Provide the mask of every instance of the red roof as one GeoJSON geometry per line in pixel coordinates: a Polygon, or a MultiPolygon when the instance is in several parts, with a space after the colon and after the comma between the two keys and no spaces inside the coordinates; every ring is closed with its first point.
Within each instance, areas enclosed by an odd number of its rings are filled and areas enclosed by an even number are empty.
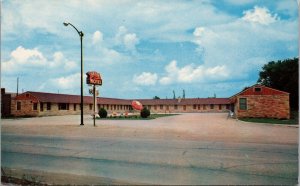
{"type": "MultiPolygon", "coordinates": [[[[185,99],[138,99],[138,101],[142,103],[144,105],[183,105],[204,104],[229,104],[231,99],[227,98],[187,98],[185,99]]],[[[80,96],[78,95],[60,94],[53,93],[35,92],[28,91],[28,92],[23,93],[16,97],[15,99],[17,100],[21,100],[26,98],[25,94],[30,94],[29,98],[34,98],[40,102],[63,103],[80,103],[80,96]]],[[[97,98],[97,102],[98,104],[121,105],[131,105],[132,100],[126,99],[108,98],[99,97],[97,98]]],[[[84,103],[91,104],[93,103],[93,97],[91,96],[84,96],[84,103]]]]}
{"type": "Polygon", "coordinates": [[[231,98],[236,96],[239,95],[281,95],[283,94],[288,95],[289,93],[275,89],[262,85],[257,84],[255,85],[254,85],[238,93],[231,97],[231,98]]]}
{"type": "Polygon", "coordinates": [[[139,101],[144,105],[192,105],[197,104],[201,105],[206,104],[228,104],[230,103],[230,99],[228,98],[187,98],[183,99],[140,99],[139,101]]]}

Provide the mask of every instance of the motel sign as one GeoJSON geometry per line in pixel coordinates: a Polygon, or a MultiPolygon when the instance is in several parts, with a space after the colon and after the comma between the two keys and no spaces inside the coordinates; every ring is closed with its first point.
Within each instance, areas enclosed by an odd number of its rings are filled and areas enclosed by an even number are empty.
{"type": "Polygon", "coordinates": [[[102,85],[102,79],[99,73],[94,71],[91,71],[86,73],[87,77],[86,82],[88,83],[86,84],[98,85],[102,85]]]}
{"type": "Polygon", "coordinates": [[[101,74],[95,71],[90,71],[86,73],[87,77],[86,79],[86,83],[93,86],[92,90],[90,90],[90,94],[91,92],[93,95],[93,112],[94,110],[93,116],[94,126],[96,126],[95,122],[96,116],[98,113],[96,108],[97,102],[96,96],[100,94],[99,93],[96,89],[96,86],[99,85],[101,86],[102,84],[102,79],[100,75],[101,74]]]}

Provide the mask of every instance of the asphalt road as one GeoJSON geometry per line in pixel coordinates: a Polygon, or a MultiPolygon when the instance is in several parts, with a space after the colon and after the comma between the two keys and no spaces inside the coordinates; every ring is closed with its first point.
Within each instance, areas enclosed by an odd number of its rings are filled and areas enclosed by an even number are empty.
{"type": "MultiPolygon", "coordinates": [[[[116,180],[121,180],[125,183],[166,184],[199,184],[219,184],[249,184],[266,185],[283,184],[293,185],[297,184],[298,178],[298,144],[294,143],[274,143],[254,142],[250,140],[249,142],[243,142],[227,140],[214,140],[210,138],[200,140],[196,140],[187,138],[174,138],[169,136],[166,138],[155,138],[136,136],[131,136],[122,135],[119,137],[116,135],[110,136],[78,136],[74,137],[70,135],[37,135],[6,132],[5,125],[1,137],[1,161],[2,167],[14,169],[24,169],[65,174],[90,176],[108,178],[116,180]]],[[[59,182],[59,184],[69,184],[67,176],[63,182],[59,182]]],[[[52,183],[57,183],[53,177],[52,183]]],[[[102,184],[96,181],[92,184],[102,184]]]]}

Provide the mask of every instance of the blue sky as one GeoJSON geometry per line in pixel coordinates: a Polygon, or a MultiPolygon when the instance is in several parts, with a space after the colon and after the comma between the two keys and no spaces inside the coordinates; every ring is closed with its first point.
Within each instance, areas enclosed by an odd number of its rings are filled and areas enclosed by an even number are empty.
{"type": "MultiPolygon", "coordinates": [[[[296,0],[193,0],[188,1],[172,0],[125,0],[121,1],[115,0],[22,0],[2,0],[1,41],[1,87],[5,87],[9,92],[16,92],[17,76],[20,80],[19,91],[36,91],[73,94],[80,94],[80,43],[79,36],[73,28],[63,26],[62,22],[70,22],[85,34],[83,39],[84,55],[84,74],[88,71],[98,71],[103,77],[103,86],[99,87],[100,96],[120,98],[150,98],[157,96],[164,98],[172,98],[174,89],[177,96],[182,96],[182,90],[185,90],[186,97],[207,97],[215,95],[219,97],[228,97],[238,92],[246,86],[254,85],[258,78],[258,73],[263,65],[270,61],[298,57],[298,4],[296,0]]],[[[89,86],[84,85],[84,94],[88,95],[89,86]]]]}

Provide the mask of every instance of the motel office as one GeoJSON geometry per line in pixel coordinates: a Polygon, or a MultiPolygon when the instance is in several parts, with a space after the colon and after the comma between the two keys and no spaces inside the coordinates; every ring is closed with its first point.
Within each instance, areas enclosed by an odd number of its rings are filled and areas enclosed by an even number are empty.
{"type": "MultiPolygon", "coordinates": [[[[153,113],[180,113],[225,112],[231,110],[235,112],[237,117],[263,117],[285,119],[290,118],[289,93],[284,92],[260,85],[254,85],[229,98],[202,98],[168,99],[137,99],[153,113]]],[[[80,96],[76,95],[58,94],[38,92],[25,92],[11,99],[11,115],[16,116],[42,116],[61,115],[80,114],[80,96]]],[[[114,113],[119,113],[132,112],[131,102],[134,101],[127,99],[105,98],[97,97],[97,104],[98,110],[101,108],[105,108],[109,114],[114,113]]],[[[84,105],[83,109],[85,114],[93,114],[93,98],[90,96],[84,96],[84,105]]]]}

